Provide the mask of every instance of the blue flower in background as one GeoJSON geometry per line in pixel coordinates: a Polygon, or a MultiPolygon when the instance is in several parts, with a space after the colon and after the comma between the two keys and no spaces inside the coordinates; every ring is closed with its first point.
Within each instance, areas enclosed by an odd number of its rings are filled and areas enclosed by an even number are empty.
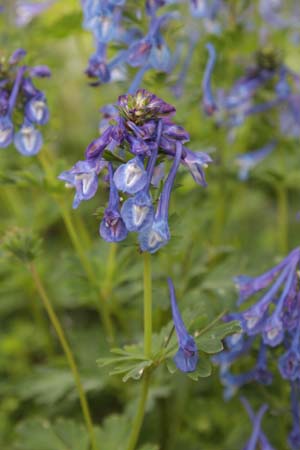
{"type": "Polygon", "coordinates": [[[261,429],[261,424],[263,417],[269,407],[266,404],[262,405],[257,414],[255,414],[248,401],[245,397],[241,397],[241,401],[246,410],[251,421],[253,425],[253,431],[249,441],[244,448],[244,450],[255,450],[257,447],[257,445],[259,442],[261,450],[275,450],[270,443],[268,439],[261,429]]]}
{"type": "Polygon", "coordinates": [[[43,142],[42,134],[35,128],[33,124],[26,120],[25,121],[19,131],[15,133],[14,140],[14,144],[16,148],[22,155],[27,156],[32,156],[37,154],[40,150],[42,146],[43,142]]]}
{"type": "Polygon", "coordinates": [[[174,358],[175,363],[178,369],[184,372],[192,372],[196,370],[199,357],[197,347],[194,339],[187,331],[176,302],[175,290],[171,278],[168,278],[168,282],[169,288],[171,305],[173,320],[178,341],[179,348],[174,358]]]}
{"type": "Polygon", "coordinates": [[[203,97],[203,106],[204,110],[207,115],[211,115],[217,110],[217,106],[216,102],[212,93],[211,84],[211,78],[213,70],[215,65],[216,59],[216,52],[212,43],[205,44],[209,54],[209,59],[206,66],[204,74],[202,83],[203,97]]]}
{"type": "MultiPolygon", "coordinates": [[[[275,346],[276,350],[272,359],[277,358],[279,372],[283,379],[289,380],[292,384],[292,392],[296,392],[294,387],[299,385],[300,375],[300,309],[299,282],[300,249],[296,248],[291,253],[272,269],[257,277],[240,276],[235,279],[240,294],[238,304],[243,304],[255,294],[256,298],[255,304],[239,312],[228,315],[228,320],[234,318],[240,321],[243,331],[243,335],[227,343],[228,349],[213,357],[214,361],[220,365],[220,376],[225,388],[225,397],[229,398],[240,388],[245,384],[254,381],[264,384],[270,384],[272,380],[272,374],[268,368],[268,359],[275,346]],[[248,355],[251,349],[257,348],[257,341],[259,341],[259,348],[257,361],[255,366],[247,372],[233,375],[230,370],[232,365],[244,356],[248,355]],[[260,296],[258,295],[260,291],[264,293],[260,296]]],[[[300,441],[299,408],[299,394],[297,402],[292,403],[292,415],[297,418],[298,422],[294,421],[294,426],[289,438],[293,449],[298,449],[297,445],[300,441]]]]}
{"type": "Polygon", "coordinates": [[[238,175],[240,180],[244,181],[248,179],[250,170],[251,170],[262,161],[273,151],[276,146],[276,142],[272,141],[265,146],[260,149],[244,153],[236,156],[235,161],[238,167],[239,167],[239,171],[238,175]]]}
{"type": "Polygon", "coordinates": [[[46,66],[38,66],[30,67],[19,64],[26,55],[26,51],[20,48],[15,51],[8,59],[2,63],[0,78],[0,148],[7,148],[12,142],[20,153],[26,156],[32,156],[37,154],[40,150],[42,146],[43,140],[41,133],[34,125],[43,125],[47,123],[49,119],[49,111],[44,93],[37,89],[34,84],[33,78],[45,78],[51,75],[49,68],[46,66]],[[21,125],[15,120],[16,112],[23,118],[23,124],[21,125]],[[15,134],[15,125],[19,130],[15,134]]]}
{"type": "Polygon", "coordinates": [[[40,2],[32,2],[20,0],[16,4],[16,9],[15,11],[16,15],[15,22],[18,27],[23,27],[28,25],[33,19],[41,14],[47,10],[56,0],[52,0],[40,2]]]}
{"type": "Polygon", "coordinates": [[[291,409],[293,422],[293,426],[292,430],[289,435],[288,440],[292,450],[299,450],[300,446],[300,388],[299,383],[293,382],[291,384],[291,409]]]}

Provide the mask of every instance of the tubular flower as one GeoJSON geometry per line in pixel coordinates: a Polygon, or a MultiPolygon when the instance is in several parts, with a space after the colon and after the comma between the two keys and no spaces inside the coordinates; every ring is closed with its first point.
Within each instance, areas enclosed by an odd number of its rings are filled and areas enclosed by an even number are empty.
{"type": "Polygon", "coordinates": [[[270,443],[268,439],[261,429],[261,423],[262,419],[268,408],[266,404],[262,405],[256,416],[254,412],[246,398],[242,397],[241,401],[246,410],[251,421],[253,425],[253,431],[249,441],[244,448],[246,450],[256,450],[258,441],[262,450],[274,450],[270,443]]]}
{"type": "Polygon", "coordinates": [[[43,141],[42,134],[35,126],[47,124],[49,117],[49,112],[45,95],[35,87],[32,78],[36,77],[43,78],[50,76],[50,71],[47,66],[36,66],[31,68],[24,65],[20,67],[20,63],[27,53],[22,49],[17,49],[8,60],[0,63],[0,148],[6,148],[13,142],[16,148],[23,156],[31,156],[36,154],[40,151],[43,141]],[[23,117],[23,124],[19,124],[15,119],[15,112],[21,113],[23,117]],[[19,126],[19,130],[15,133],[15,126],[19,126]]]}
{"type": "Polygon", "coordinates": [[[183,145],[190,139],[184,128],[171,121],[176,108],[144,89],[139,89],[134,95],[128,94],[120,96],[114,109],[111,104],[102,109],[105,118],[100,123],[101,136],[90,143],[85,152],[86,160],[77,162],[71,170],[64,172],[58,177],[77,190],[72,207],[77,207],[82,200],[87,200],[93,197],[97,190],[99,172],[109,166],[109,183],[113,182],[108,209],[105,214],[105,219],[100,228],[102,238],[109,241],[125,239],[128,232],[137,232],[141,250],[154,253],[170,241],[170,232],[168,224],[168,213],[170,198],[176,174],[181,164],[189,169],[197,183],[205,186],[204,168],[213,160],[203,152],[194,153],[183,145]],[[117,218],[123,232],[110,234],[110,224],[117,218]],[[151,191],[159,187],[163,184],[157,205],[154,203],[151,191]],[[174,160],[170,171],[165,180],[164,160],[174,160]]]}
{"type": "Polygon", "coordinates": [[[178,341],[179,348],[174,358],[174,361],[178,369],[184,372],[192,372],[196,370],[197,365],[199,357],[197,347],[194,339],[187,331],[176,302],[175,289],[172,280],[168,277],[168,282],[170,294],[171,306],[173,319],[178,341]]]}
{"type": "MultiPolygon", "coordinates": [[[[292,398],[297,396],[297,401],[292,402],[292,412],[294,419],[294,426],[289,438],[291,446],[295,450],[299,448],[300,439],[299,416],[299,394],[296,388],[299,384],[300,376],[300,305],[299,282],[300,248],[296,248],[290,254],[274,267],[258,277],[238,276],[235,280],[239,293],[238,306],[242,305],[256,294],[257,299],[255,303],[238,313],[230,314],[228,319],[233,317],[241,322],[243,334],[227,343],[228,349],[214,357],[214,361],[220,365],[220,376],[225,388],[225,396],[230,397],[241,387],[246,383],[254,381],[264,384],[272,384],[272,374],[268,369],[268,356],[273,353],[272,359],[277,358],[279,372],[281,376],[292,384],[292,398]],[[256,348],[259,341],[258,357],[256,365],[246,373],[232,375],[230,371],[232,365],[245,355],[249,353],[251,349],[256,348]],[[263,290],[262,296],[258,294],[263,290]],[[276,347],[276,352],[272,349],[276,347]]],[[[261,447],[268,449],[273,447],[261,447]]]]}

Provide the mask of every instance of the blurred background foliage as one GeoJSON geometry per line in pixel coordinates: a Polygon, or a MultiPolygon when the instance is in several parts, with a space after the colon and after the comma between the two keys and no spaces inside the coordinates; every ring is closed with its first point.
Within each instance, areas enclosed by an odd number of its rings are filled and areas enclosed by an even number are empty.
{"type": "MultiPolygon", "coordinates": [[[[141,257],[136,247],[127,242],[117,247],[115,269],[108,275],[109,245],[98,236],[99,210],[107,202],[107,192],[102,188],[93,200],[81,204],[77,211],[71,211],[72,195],[55,177],[83,156],[85,146],[98,135],[99,108],[114,101],[128,88],[128,80],[91,89],[83,72],[93,48],[92,35],[82,29],[82,13],[78,0],[58,1],[25,28],[14,27],[14,2],[9,0],[11,17],[0,15],[0,52],[9,56],[17,47],[26,48],[28,64],[47,64],[51,68],[52,78],[38,81],[46,93],[52,117],[44,132],[45,142],[39,157],[24,158],[11,147],[0,151],[1,239],[14,227],[33,232],[41,239],[40,251],[36,263],[49,295],[61,320],[78,362],[94,421],[98,425],[97,434],[103,450],[122,450],[136,407],[139,387],[136,381],[122,382],[118,376],[109,377],[107,369],[97,367],[96,360],[110,353],[97,312],[97,293],[91,285],[70,240],[62,219],[60,204],[65,204],[98,281],[109,284],[109,304],[115,328],[117,345],[137,343],[142,339],[142,278],[141,257]],[[45,173],[45,159],[49,167],[45,173]]],[[[297,140],[279,136],[277,111],[251,117],[239,128],[233,141],[228,138],[228,132],[203,114],[201,106],[201,80],[207,57],[205,44],[209,39],[216,45],[218,57],[212,85],[228,89],[253,61],[260,46],[260,30],[264,23],[254,10],[253,27],[246,27],[231,19],[220,35],[201,34],[187,78],[184,93],[180,100],[174,97],[170,88],[176,81],[177,68],[169,75],[149,71],[143,86],[176,106],[176,120],[191,133],[191,149],[209,151],[215,162],[207,171],[208,188],[197,187],[188,173],[181,172],[171,203],[171,229],[173,237],[169,245],[153,256],[154,276],[154,330],[159,331],[170,319],[166,275],[174,278],[180,308],[200,310],[203,327],[224,310],[233,310],[237,295],[232,280],[233,276],[240,273],[255,275],[270,267],[298,244],[298,222],[300,178],[297,140]],[[274,152],[252,171],[248,181],[242,183],[237,176],[236,155],[262,146],[275,136],[279,142],[274,152]]],[[[53,329],[49,324],[26,266],[10,256],[2,246],[0,257],[0,448],[18,450],[86,450],[88,443],[72,378],[53,329]]],[[[240,450],[251,430],[250,422],[237,397],[224,404],[217,369],[213,369],[212,377],[195,382],[179,373],[172,377],[164,367],[155,372],[147,409],[147,415],[140,441],[140,450],[240,450]]],[[[287,386],[278,377],[269,388],[250,384],[244,390],[255,407],[263,400],[270,404],[270,412],[264,422],[264,429],[277,449],[286,449],[286,431],[290,423],[287,386]]],[[[291,42],[288,32],[282,30],[269,33],[269,44],[292,69],[300,72],[299,47],[291,42]]],[[[167,39],[171,45],[174,33],[187,42],[189,20],[186,5],[181,5],[183,19],[172,22],[167,32],[167,39]]],[[[133,11],[144,2],[129,1],[129,10],[133,11]]],[[[228,0],[234,12],[239,2],[228,0]]]]}

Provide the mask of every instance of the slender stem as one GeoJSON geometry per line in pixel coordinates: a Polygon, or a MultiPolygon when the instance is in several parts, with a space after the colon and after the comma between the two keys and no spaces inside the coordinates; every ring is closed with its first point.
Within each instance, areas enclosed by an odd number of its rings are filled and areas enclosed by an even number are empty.
{"type": "Polygon", "coordinates": [[[141,392],[138,406],[136,415],[132,425],[131,432],[126,450],[135,450],[140,431],[143,421],[145,412],[145,408],[149,389],[150,373],[146,372],[143,379],[141,388],[141,392]]]}
{"type": "Polygon", "coordinates": [[[35,286],[41,298],[50,320],[56,332],[60,342],[73,375],[79,397],[83,415],[85,420],[91,443],[93,450],[97,450],[96,442],[93,425],[89,408],[78,370],[76,362],[63,330],[62,326],[52,306],[52,304],[33,261],[29,266],[29,267],[35,286]]]}
{"type": "MultiPolygon", "coordinates": [[[[99,293],[99,300],[96,304],[97,309],[102,320],[106,336],[109,343],[114,343],[114,330],[107,304],[103,298],[102,289],[96,275],[92,265],[86,255],[84,244],[86,242],[88,234],[85,229],[83,236],[78,234],[77,230],[74,226],[71,214],[63,199],[59,199],[57,196],[53,196],[58,204],[63,220],[71,241],[76,251],[81,264],[91,284],[97,288],[99,293]]],[[[39,159],[46,174],[50,179],[54,177],[51,165],[50,156],[45,151],[39,154],[39,159]]],[[[78,230],[84,230],[84,224],[82,223],[78,230]]]]}
{"type": "Polygon", "coordinates": [[[110,298],[112,291],[113,283],[113,279],[115,270],[116,262],[117,244],[115,243],[111,243],[109,247],[108,259],[107,263],[107,267],[103,284],[102,291],[102,296],[104,300],[104,301],[108,301],[110,298]]]}
{"type": "MultiPolygon", "coordinates": [[[[143,252],[144,270],[144,278],[143,276],[144,284],[144,351],[145,357],[151,358],[152,346],[152,284],[151,261],[151,255],[147,252],[143,252]]],[[[137,444],[145,413],[145,408],[149,389],[151,372],[146,371],[143,376],[140,397],[136,415],[133,422],[128,444],[125,450],[134,450],[137,444]]]]}
{"type": "MultiPolygon", "coordinates": [[[[277,200],[278,222],[278,240],[279,250],[284,254],[286,254],[288,250],[288,198],[286,186],[284,180],[280,180],[277,186],[277,200]]],[[[284,146],[279,144],[280,158],[281,165],[284,171],[286,166],[285,153],[284,146]]]]}
{"type": "Polygon", "coordinates": [[[147,252],[143,252],[144,264],[144,352],[146,357],[150,358],[152,349],[152,286],[151,263],[151,255],[147,252]]]}
{"type": "Polygon", "coordinates": [[[288,202],[286,189],[283,183],[279,183],[277,188],[278,214],[278,243],[280,251],[285,255],[288,250],[288,202]]]}

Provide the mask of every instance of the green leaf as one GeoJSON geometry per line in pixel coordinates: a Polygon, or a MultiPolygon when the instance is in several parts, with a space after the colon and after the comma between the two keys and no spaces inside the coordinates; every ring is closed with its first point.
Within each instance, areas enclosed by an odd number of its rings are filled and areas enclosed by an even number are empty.
{"type": "Polygon", "coordinates": [[[138,450],[159,450],[159,446],[158,446],[154,444],[146,444],[141,447],[140,446],[138,450]]]}
{"type": "Polygon", "coordinates": [[[70,450],[88,450],[89,446],[89,440],[84,426],[70,420],[60,419],[53,425],[46,420],[32,419],[27,421],[22,422],[17,429],[17,440],[15,446],[15,450],[70,450]]]}
{"type": "Polygon", "coordinates": [[[122,381],[126,382],[130,379],[139,380],[143,374],[145,369],[153,364],[153,361],[146,358],[143,354],[141,350],[142,347],[137,345],[130,346],[125,346],[123,349],[119,348],[115,348],[110,351],[118,356],[114,357],[114,356],[111,357],[101,358],[97,360],[98,367],[114,366],[112,370],[109,373],[109,375],[123,375],[122,381]]]}
{"type": "Polygon", "coordinates": [[[212,372],[212,366],[208,358],[200,355],[199,361],[197,367],[197,368],[194,372],[188,373],[189,378],[193,379],[192,380],[196,381],[200,378],[204,378],[210,376],[212,372]]]}
{"type": "Polygon", "coordinates": [[[222,340],[228,335],[241,332],[241,328],[238,320],[214,326],[207,331],[203,333],[200,332],[200,336],[196,337],[196,341],[199,349],[206,353],[215,353],[219,352],[223,350],[223,345],[222,340]]]}

